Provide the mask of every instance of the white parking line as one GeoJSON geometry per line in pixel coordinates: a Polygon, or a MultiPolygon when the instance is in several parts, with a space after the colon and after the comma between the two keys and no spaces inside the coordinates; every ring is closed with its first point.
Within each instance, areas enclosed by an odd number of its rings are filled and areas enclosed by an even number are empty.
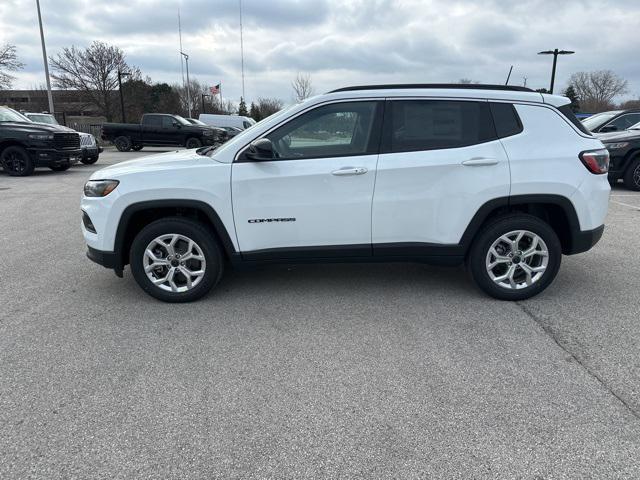
{"type": "Polygon", "coordinates": [[[614,200],[610,200],[611,202],[619,205],[629,207],[638,210],[640,210],[640,206],[638,205],[633,205],[621,202],[616,201],[614,200]]]}

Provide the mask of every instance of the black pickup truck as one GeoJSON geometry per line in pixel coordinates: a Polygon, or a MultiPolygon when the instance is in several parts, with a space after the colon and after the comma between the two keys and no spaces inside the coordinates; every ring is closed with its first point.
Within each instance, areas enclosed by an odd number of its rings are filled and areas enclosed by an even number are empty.
{"type": "Polygon", "coordinates": [[[220,144],[228,139],[227,133],[223,130],[215,127],[198,125],[194,125],[178,115],[162,114],[143,114],[140,124],[105,123],[102,127],[102,139],[113,143],[119,151],[140,150],[145,146],[184,146],[188,148],[198,148],[204,145],[213,145],[220,144]]]}
{"type": "Polygon", "coordinates": [[[0,164],[5,172],[12,176],[26,176],[31,175],[36,167],[47,167],[55,171],[63,171],[79,161],[82,155],[79,134],[59,126],[36,124],[11,108],[5,107],[0,107],[0,164]]]}

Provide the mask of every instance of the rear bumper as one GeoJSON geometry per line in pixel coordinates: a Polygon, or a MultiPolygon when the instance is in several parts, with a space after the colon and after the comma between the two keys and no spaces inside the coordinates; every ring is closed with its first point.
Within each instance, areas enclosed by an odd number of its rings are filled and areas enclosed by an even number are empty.
{"type": "Polygon", "coordinates": [[[602,236],[604,231],[604,224],[592,230],[575,232],[572,236],[571,247],[568,251],[564,252],[565,254],[570,255],[581,253],[589,250],[598,243],[602,236]]]}

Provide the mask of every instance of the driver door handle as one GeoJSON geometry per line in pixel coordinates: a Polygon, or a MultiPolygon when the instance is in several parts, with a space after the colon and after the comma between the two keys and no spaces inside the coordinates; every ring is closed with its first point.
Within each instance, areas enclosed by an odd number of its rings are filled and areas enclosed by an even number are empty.
{"type": "Polygon", "coordinates": [[[469,166],[489,166],[498,164],[500,162],[496,158],[484,157],[475,157],[468,160],[462,162],[462,165],[469,166]]]}
{"type": "Polygon", "coordinates": [[[340,176],[361,175],[367,173],[368,169],[364,167],[345,167],[332,172],[332,175],[336,176],[340,176]]]}

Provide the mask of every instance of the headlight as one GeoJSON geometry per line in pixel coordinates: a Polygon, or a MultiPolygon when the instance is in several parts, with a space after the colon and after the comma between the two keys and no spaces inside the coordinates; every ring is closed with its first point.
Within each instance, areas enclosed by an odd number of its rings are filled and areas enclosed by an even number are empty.
{"type": "Polygon", "coordinates": [[[28,137],[32,139],[39,140],[50,140],[54,139],[53,134],[41,134],[31,133],[33,134],[28,134],[28,137]]]}
{"type": "Polygon", "coordinates": [[[115,189],[120,182],[116,180],[90,180],[85,184],[84,189],[84,195],[87,197],[105,197],[115,189]]]}
{"type": "Polygon", "coordinates": [[[627,142],[622,142],[620,143],[611,143],[605,144],[605,147],[610,150],[622,149],[627,147],[630,144],[627,142]]]}

